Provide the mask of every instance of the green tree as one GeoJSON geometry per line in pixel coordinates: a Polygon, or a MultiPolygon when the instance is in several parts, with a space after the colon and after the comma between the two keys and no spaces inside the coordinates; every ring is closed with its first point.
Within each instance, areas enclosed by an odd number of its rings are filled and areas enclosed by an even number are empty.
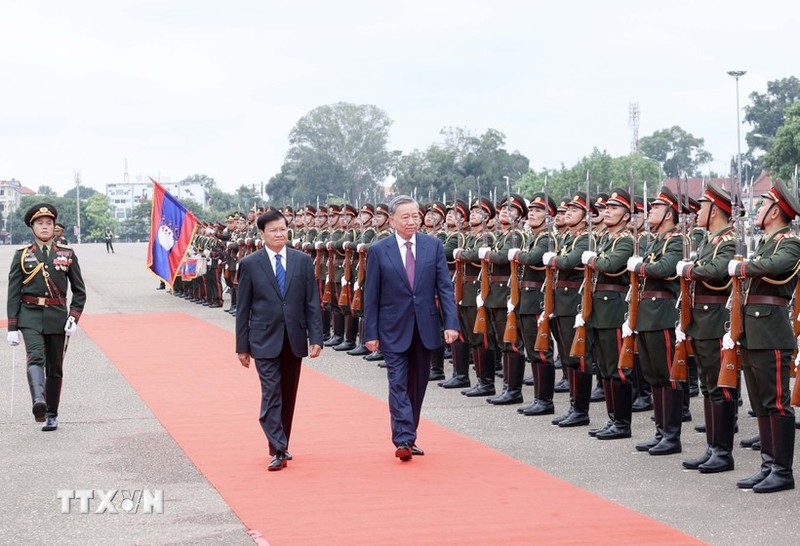
{"type": "Polygon", "coordinates": [[[744,107],[745,112],[744,123],[748,123],[752,128],[745,136],[748,149],[743,158],[745,172],[750,175],[756,177],[761,173],[763,166],[763,155],[772,149],[778,131],[785,121],[788,107],[800,100],[800,79],[792,77],[767,82],[767,89],[765,93],[752,92],[749,96],[752,103],[744,107]]]}
{"type": "Polygon", "coordinates": [[[384,111],[373,105],[362,105],[340,102],[335,104],[317,107],[301,118],[290,132],[289,139],[291,146],[286,156],[285,165],[280,174],[272,177],[266,188],[271,200],[277,203],[289,203],[293,198],[299,201],[310,201],[318,195],[344,194],[353,202],[365,190],[370,191],[384,180],[389,173],[399,153],[388,151],[388,132],[392,122],[384,111]]]}
{"type": "MultiPolygon", "coordinates": [[[[81,200],[84,200],[99,192],[91,187],[84,186],[80,186],[80,196],[81,200]]],[[[64,198],[73,200],[74,201],[76,197],[76,188],[72,188],[64,193],[64,198]]]]}
{"type": "Polygon", "coordinates": [[[46,185],[41,185],[43,186],[39,186],[37,193],[38,195],[46,197],[53,197],[57,195],[56,193],[50,186],[46,185]]]}
{"type": "Polygon", "coordinates": [[[764,167],[770,170],[773,175],[782,180],[788,182],[791,178],[800,162],[800,100],[796,102],[786,110],[786,118],[783,124],[778,130],[770,151],[764,155],[763,160],[764,167]]]}
{"type": "Polygon", "coordinates": [[[657,131],[652,135],[640,139],[640,149],[643,154],[661,163],[667,176],[672,178],[680,176],[684,171],[690,175],[699,175],[700,167],[712,161],[712,155],[703,148],[704,139],[696,137],[678,126],[674,126],[668,129],[657,131]]]}
{"type": "Polygon", "coordinates": [[[149,237],[151,223],[152,205],[152,200],[142,202],[133,208],[127,219],[122,222],[119,230],[119,234],[122,239],[128,241],[146,241],[149,237]]]}
{"type": "Polygon", "coordinates": [[[109,227],[116,232],[118,223],[113,215],[111,204],[105,195],[96,192],[81,203],[81,214],[83,239],[87,242],[102,240],[105,228],[109,227]]]}

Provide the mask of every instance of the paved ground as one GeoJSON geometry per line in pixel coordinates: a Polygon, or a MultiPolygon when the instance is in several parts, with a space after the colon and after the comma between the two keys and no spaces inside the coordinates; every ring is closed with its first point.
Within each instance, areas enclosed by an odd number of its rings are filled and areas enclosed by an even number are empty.
{"type": "MultiPolygon", "coordinates": [[[[0,343],[0,459],[5,463],[0,478],[0,544],[253,544],[244,526],[173,441],[138,396],[94,344],[79,330],[68,350],[60,429],[54,433],[41,433],[30,415],[30,400],[23,372],[24,350],[0,343]],[[57,491],[64,489],[164,490],[164,514],[123,513],[81,514],[78,502],[73,500],[71,514],[62,514],[57,491]],[[12,365],[16,351],[13,417],[11,413],[12,365]]],[[[429,390],[423,416],[579,486],[715,544],[797,543],[800,529],[790,508],[797,506],[800,490],[770,495],[757,495],[735,489],[734,481],[756,471],[759,453],[736,447],[736,471],[707,476],[680,470],[680,456],[654,457],[633,451],[634,442],[651,437],[653,428],[648,414],[634,414],[634,439],[604,442],[588,438],[585,427],[567,430],[551,427],[549,418],[528,418],[517,415],[514,407],[497,407],[432,386],[429,390]]],[[[180,310],[233,331],[233,319],[222,311],[194,305],[155,289],[158,283],[144,267],[145,244],[118,244],[116,254],[107,254],[101,245],[77,245],[88,291],[87,314],[134,313],[180,310]]],[[[322,357],[306,364],[377,397],[386,399],[386,375],[373,364],[326,349],[322,357]]],[[[684,456],[696,456],[704,446],[704,436],[694,432],[689,424],[684,431],[684,456]]],[[[747,417],[745,404],[738,438],[756,433],[755,420],[747,417]]],[[[593,423],[603,422],[603,404],[592,404],[593,423]]],[[[0,247],[0,263],[9,264],[14,247],[0,247]]],[[[480,498],[481,491],[471,490],[469,475],[464,475],[464,494],[480,498]]],[[[556,395],[557,412],[567,408],[566,394],[556,395]]],[[[531,510],[548,501],[530,492],[531,510]]],[[[693,413],[701,418],[700,400],[692,399],[693,413]]],[[[387,417],[387,458],[394,454],[389,438],[387,417]]],[[[231,346],[231,361],[222,365],[238,366],[231,346]]],[[[92,512],[101,504],[97,497],[91,503],[92,512]]],[[[497,482],[497,489],[514,485],[497,482]]],[[[1,290],[0,305],[7,295],[1,290]]]]}

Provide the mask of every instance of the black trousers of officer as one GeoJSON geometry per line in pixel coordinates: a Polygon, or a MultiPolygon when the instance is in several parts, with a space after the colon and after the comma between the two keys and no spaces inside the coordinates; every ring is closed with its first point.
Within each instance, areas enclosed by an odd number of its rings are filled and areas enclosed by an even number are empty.
{"type": "Polygon", "coordinates": [[[66,336],[63,332],[56,334],[43,334],[35,330],[27,328],[21,328],[20,330],[24,339],[26,349],[28,366],[39,366],[43,368],[47,377],[56,378],[63,378],[63,353],[66,336]]]}

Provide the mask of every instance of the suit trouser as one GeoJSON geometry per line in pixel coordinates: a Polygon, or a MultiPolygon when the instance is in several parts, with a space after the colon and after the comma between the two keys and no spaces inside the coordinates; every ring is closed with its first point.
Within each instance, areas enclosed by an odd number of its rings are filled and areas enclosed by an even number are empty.
{"type": "Polygon", "coordinates": [[[58,334],[43,334],[35,330],[27,328],[20,328],[25,343],[28,366],[39,366],[44,369],[47,377],[58,378],[63,377],[63,353],[66,335],[62,332],[58,334]]]}
{"type": "Polygon", "coordinates": [[[255,359],[256,366],[261,384],[262,398],[259,419],[262,428],[268,440],[270,455],[274,455],[276,451],[285,452],[287,449],[291,431],[302,360],[292,352],[288,338],[284,332],[284,340],[282,350],[278,357],[269,359],[255,359]]]}
{"type": "Polygon", "coordinates": [[[392,438],[395,446],[405,443],[414,444],[416,440],[422,405],[427,387],[430,369],[431,350],[424,347],[414,321],[412,339],[408,349],[403,352],[389,352],[381,346],[381,351],[384,356],[389,386],[389,402],[391,422],[392,438]]]}
{"type": "Polygon", "coordinates": [[[751,350],[742,348],[741,355],[741,360],[743,372],[751,405],[757,416],[778,415],[793,415],[793,410],[790,404],[791,392],[789,388],[791,350],[751,350]]]}
{"type": "Polygon", "coordinates": [[[734,400],[737,395],[734,389],[722,387],[718,387],[717,383],[721,364],[722,343],[721,339],[706,339],[702,340],[692,339],[692,345],[694,352],[697,365],[701,391],[704,397],[709,398],[714,401],[727,401],[734,400]]]}
{"type": "Polygon", "coordinates": [[[639,332],[637,337],[641,367],[645,379],[651,386],[670,386],[670,371],[674,355],[675,341],[675,329],[665,329],[652,331],[639,332]]]}

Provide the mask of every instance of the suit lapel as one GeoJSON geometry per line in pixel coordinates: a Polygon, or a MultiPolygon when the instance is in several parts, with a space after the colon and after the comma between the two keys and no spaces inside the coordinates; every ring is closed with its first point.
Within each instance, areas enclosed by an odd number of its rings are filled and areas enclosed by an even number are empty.
{"type": "MultiPolygon", "coordinates": [[[[299,256],[294,252],[291,249],[287,248],[285,289],[285,293],[288,294],[290,289],[291,282],[294,275],[290,276],[288,273],[291,271],[295,271],[295,269],[300,267],[298,262],[299,256]]],[[[277,280],[276,283],[277,286],[277,280]]]]}
{"type": "Polygon", "coordinates": [[[393,235],[387,244],[386,252],[390,262],[391,262],[403,282],[410,288],[400,252],[401,252],[397,243],[397,239],[395,235],[393,235]]]}
{"type": "Polygon", "coordinates": [[[282,299],[278,287],[276,278],[271,265],[268,253],[263,249],[258,251],[261,255],[259,259],[259,262],[266,275],[266,277],[269,283],[273,288],[277,296],[282,299]]]}
{"type": "Polygon", "coordinates": [[[417,233],[416,236],[416,247],[415,265],[414,286],[418,287],[423,277],[424,273],[420,264],[423,264],[428,250],[427,241],[417,233]]]}

